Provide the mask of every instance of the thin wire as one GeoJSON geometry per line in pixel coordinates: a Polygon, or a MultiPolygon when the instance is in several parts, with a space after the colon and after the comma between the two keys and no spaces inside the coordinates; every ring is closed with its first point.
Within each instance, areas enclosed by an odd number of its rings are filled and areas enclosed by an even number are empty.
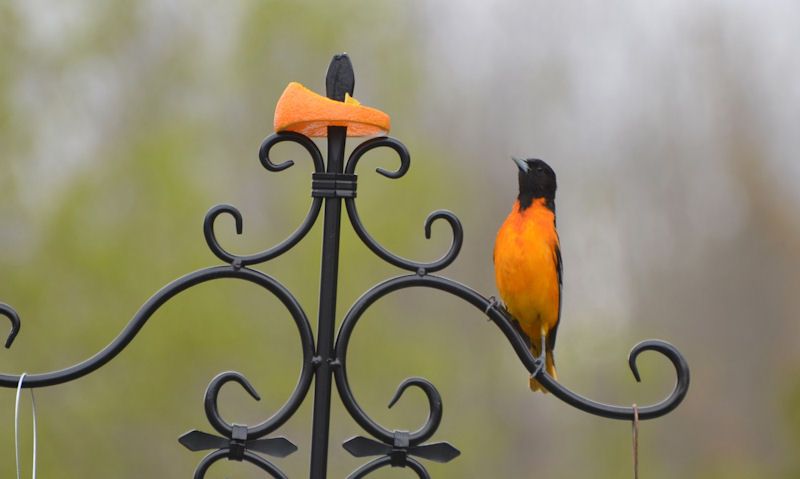
{"type": "MultiPolygon", "coordinates": [[[[21,474],[19,430],[19,420],[20,398],[24,379],[27,373],[22,373],[19,380],[16,394],[14,426],[15,428],[15,451],[16,461],[17,479],[21,479],[21,474]]],[[[35,397],[32,388],[30,389],[33,421],[33,455],[32,478],[36,479],[37,445],[37,430],[36,407],[35,397]]]]}
{"type": "Polygon", "coordinates": [[[31,398],[32,414],[33,438],[32,465],[32,479],[36,479],[37,463],[37,426],[36,403],[33,388],[30,388],[29,390],[31,398]]]}
{"type": "Polygon", "coordinates": [[[27,373],[22,373],[19,380],[17,389],[16,393],[14,425],[15,429],[15,447],[16,465],[17,479],[21,479],[21,470],[19,446],[19,410],[20,396],[22,388],[23,380],[27,373]]]}
{"type": "Polygon", "coordinates": [[[632,423],[633,460],[634,472],[634,479],[639,479],[638,470],[638,437],[639,415],[638,406],[634,403],[632,407],[633,409],[634,415],[632,423]]]}

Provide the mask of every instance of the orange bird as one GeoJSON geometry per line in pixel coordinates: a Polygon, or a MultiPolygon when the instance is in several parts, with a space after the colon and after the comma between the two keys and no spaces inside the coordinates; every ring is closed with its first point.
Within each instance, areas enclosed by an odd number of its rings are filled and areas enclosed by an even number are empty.
{"type": "MultiPolygon", "coordinates": [[[[553,353],[561,310],[562,264],[555,212],[556,175],[550,166],[540,159],[515,160],[518,167],[519,194],[511,212],[500,228],[496,238],[494,253],[495,278],[498,291],[507,310],[528,338],[530,350],[535,357],[540,357],[544,348],[547,373],[556,379],[553,353]]],[[[547,392],[539,382],[530,378],[530,390],[547,392]]]]}

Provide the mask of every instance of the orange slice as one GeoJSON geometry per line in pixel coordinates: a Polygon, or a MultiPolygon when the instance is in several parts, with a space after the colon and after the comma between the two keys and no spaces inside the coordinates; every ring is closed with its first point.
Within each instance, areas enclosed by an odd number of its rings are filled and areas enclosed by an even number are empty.
{"type": "Polygon", "coordinates": [[[327,126],[342,126],[347,127],[347,136],[369,136],[386,134],[390,129],[390,117],[385,113],[379,110],[361,105],[357,100],[347,95],[343,102],[330,99],[314,92],[297,82],[291,82],[286,88],[277,103],[274,118],[274,128],[276,132],[285,131],[291,131],[300,133],[309,137],[327,137],[327,126]]]}

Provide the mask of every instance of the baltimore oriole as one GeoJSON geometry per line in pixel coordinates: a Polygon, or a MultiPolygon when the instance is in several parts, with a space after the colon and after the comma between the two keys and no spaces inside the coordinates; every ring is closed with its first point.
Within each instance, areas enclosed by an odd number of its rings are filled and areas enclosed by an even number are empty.
{"type": "MultiPolygon", "coordinates": [[[[556,379],[553,353],[561,310],[562,262],[555,215],[556,176],[552,168],[540,159],[515,160],[518,167],[519,194],[511,212],[500,228],[496,238],[494,253],[495,278],[498,291],[507,310],[528,338],[532,355],[540,357],[543,345],[546,353],[546,372],[556,379]]],[[[532,377],[529,384],[533,391],[547,391],[532,377]]]]}

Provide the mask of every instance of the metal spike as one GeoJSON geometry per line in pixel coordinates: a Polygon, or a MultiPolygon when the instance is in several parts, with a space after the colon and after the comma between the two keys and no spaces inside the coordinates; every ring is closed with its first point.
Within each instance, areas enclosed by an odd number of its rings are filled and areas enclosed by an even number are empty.
{"type": "Polygon", "coordinates": [[[290,441],[284,437],[280,437],[276,438],[270,438],[247,441],[246,446],[247,449],[260,452],[275,457],[285,457],[297,451],[298,447],[290,441]]]}
{"type": "Polygon", "coordinates": [[[356,436],[343,443],[343,447],[352,455],[356,457],[362,457],[388,454],[392,449],[389,445],[367,438],[360,436],[356,436]]]}
{"type": "Polygon", "coordinates": [[[196,430],[193,430],[186,433],[179,438],[179,442],[188,449],[194,451],[217,449],[228,447],[229,443],[228,439],[207,433],[196,430]]]}
{"type": "Polygon", "coordinates": [[[409,450],[409,454],[440,463],[445,463],[450,461],[460,455],[460,451],[450,444],[446,442],[439,442],[441,443],[436,443],[414,447],[409,450]]]}

